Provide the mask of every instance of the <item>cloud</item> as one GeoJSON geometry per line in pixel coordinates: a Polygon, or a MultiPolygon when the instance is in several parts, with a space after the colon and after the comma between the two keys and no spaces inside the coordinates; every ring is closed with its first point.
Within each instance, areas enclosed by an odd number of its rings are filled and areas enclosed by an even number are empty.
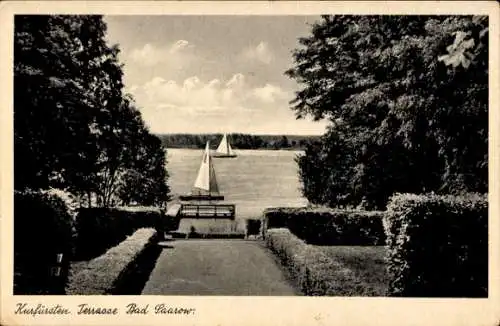
{"type": "Polygon", "coordinates": [[[202,82],[197,76],[192,76],[179,83],[172,80],[166,80],[160,77],[156,77],[146,83],[135,91],[134,94],[143,107],[154,107],[158,108],[165,107],[175,107],[186,112],[194,114],[220,110],[222,105],[227,105],[231,102],[231,98],[225,98],[224,89],[220,87],[220,81],[216,79],[211,80],[206,83],[202,82]]]}
{"type": "Polygon", "coordinates": [[[268,83],[265,86],[256,88],[252,91],[257,98],[266,103],[274,103],[277,101],[282,100],[287,98],[289,94],[283,90],[279,87],[268,83]]]}
{"type": "Polygon", "coordinates": [[[195,47],[185,40],[179,40],[165,47],[157,47],[147,42],[143,47],[134,49],[131,51],[130,58],[133,62],[143,66],[153,66],[162,63],[170,63],[174,65],[178,65],[187,61],[192,55],[189,50],[195,47]]]}
{"type": "Polygon", "coordinates": [[[269,46],[266,42],[260,42],[257,46],[249,48],[243,51],[243,54],[244,58],[251,60],[256,60],[262,63],[266,64],[270,64],[272,61],[274,56],[269,46]]]}
{"type": "Polygon", "coordinates": [[[226,80],[214,79],[205,81],[196,76],[192,76],[182,81],[167,80],[161,77],[155,77],[142,85],[131,87],[130,90],[142,112],[145,119],[153,130],[166,129],[161,124],[165,121],[177,121],[184,124],[197,121],[203,124],[212,122],[228,128],[236,121],[241,120],[240,124],[248,125],[254,117],[276,109],[289,111],[288,104],[288,92],[275,85],[269,83],[258,86],[251,86],[246,82],[244,74],[236,73],[226,80]]]}
{"type": "Polygon", "coordinates": [[[238,74],[233,75],[230,80],[226,83],[226,87],[230,88],[234,88],[234,89],[243,87],[245,83],[245,78],[243,74],[239,73],[236,73],[238,74]]]}
{"type": "Polygon", "coordinates": [[[168,104],[185,107],[209,107],[213,108],[222,107],[228,108],[249,105],[260,105],[271,104],[287,100],[290,94],[278,86],[268,83],[261,87],[252,87],[246,84],[244,74],[238,73],[232,76],[227,82],[223,83],[218,79],[213,79],[206,82],[202,81],[199,77],[195,76],[190,77],[179,83],[172,80],[166,80],[161,77],[156,77],[141,86],[134,85],[130,87],[129,91],[149,104],[168,104]]]}
{"type": "Polygon", "coordinates": [[[193,47],[188,41],[184,40],[178,40],[178,41],[171,45],[169,51],[171,53],[175,53],[191,47],[193,47]]]}

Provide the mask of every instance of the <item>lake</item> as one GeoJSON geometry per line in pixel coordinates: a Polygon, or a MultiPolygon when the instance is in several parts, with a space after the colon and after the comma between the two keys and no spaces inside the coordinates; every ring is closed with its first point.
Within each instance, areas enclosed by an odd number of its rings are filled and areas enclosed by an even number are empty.
{"type": "MultiPolygon", "coordinates": [[[[297,164],[294,160],[295,156],[302,152],[296,151],[274,150],[236,150],[237,158],[213,158],[216,176],[220,191],[225,197],[225,203],[236,204],[236,214],[238,219],[245,218],[258,218],[262,216],[262,211],[267,207],[290,206],[307,206],[307,200],[301,195],[297,164]]],[[[192,189],[203,155],[203,149],[168,149],[167,157],[168,161],[167,166],[171,191],[174,196],[189,193],[192,189]]]]}

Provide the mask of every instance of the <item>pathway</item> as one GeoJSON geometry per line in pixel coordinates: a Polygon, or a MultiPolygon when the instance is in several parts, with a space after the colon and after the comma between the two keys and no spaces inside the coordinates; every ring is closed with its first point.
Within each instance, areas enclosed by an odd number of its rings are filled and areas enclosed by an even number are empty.
{"type": "Polygon", "coordinates": [[[149,295],[252,295],[256,296],[269,295],[300,295],[287,280],[271,253],[259,241],[243,240],[196,240],[179,240],[163,242],[164,248],[158,259],[149,279],[144,288],[142,294],[149,295]]]}

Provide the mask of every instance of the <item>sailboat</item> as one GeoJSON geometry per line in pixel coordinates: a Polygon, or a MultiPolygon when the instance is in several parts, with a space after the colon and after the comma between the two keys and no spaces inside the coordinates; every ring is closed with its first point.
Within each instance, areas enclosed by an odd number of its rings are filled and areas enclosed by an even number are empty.
{"type": "Polygon", "coordinates": [[[188,195],[180,196],[180,200],[224,200],[224,196],[219,193],[219,189],[216,178],[215,171],[213,164],[212,159],[210,152],[209,141],[207,141],[206,147],[203,156],[197,176],[193,188],[192,192],[188,195]]]}
{"type": "Polygon", "coordinates": [[[213,157],[220,158],[233,158],[237,156],[234,151],[233,151],[229,142],[227,138],[227,135],[228,134],[224,133],[223,137],[218,147],[215,152],[214,151],[213,157]]]}

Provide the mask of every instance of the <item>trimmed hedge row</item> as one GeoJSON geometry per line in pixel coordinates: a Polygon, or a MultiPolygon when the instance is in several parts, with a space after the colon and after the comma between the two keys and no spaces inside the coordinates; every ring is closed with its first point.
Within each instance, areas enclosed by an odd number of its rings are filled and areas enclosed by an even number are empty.
{"type": "Polygon", "coordinates": [[[80,210],[76,220],[77,238],[77,255],[78,259],[87,259],[101,254],[111,247],[119,243],[136,230],[142,228],[153,228],[159,231],[165,231],[177,229],[179,221],[175,221],[167,217],[162,210],[150,207],[122,207],[118,208],[84,208],[80,210]]]}
{"type": "Polygon", "coordinates": [[[246,234],[242,233],[218,233],[220,234],[214,233],[215,234],[207,233],[202,233],[192,232],[188,233],[176,232],[172,232],[171,234],[173,238],[175,238],[180,239],[178,238],[185,239],[187,238],[192,239],[244,239],[246,234]]]}
{"type": "Polygon", "coordinates": [[[267,229],[274,228],[287,228],[294,234],[308,243],[318,245],[381,245],[385,244],[385,236],[383,224],[383,220],[384,212],[374,211],[347,210],[333,209],[284,208],[273,208],[264,210],[265,224],[267,229]]]}
{"type": "Polygon", "coordinates": [[[247,236],[254,235],[260,235],[261,232],[262,222],[260,219],[247,219],[246,222],[247,236]]]}
{"type": "Polygon", "coordinates": [[[56,189],[34,191],[30,190],[14,192],[14,276],[13,293],[29,295],[42,294],[63,294],[68,278],[71,261],[87,259],[98,256],[111,247],[116,245],[139,228],[150,227],[157,229],[161,235],[163,231],[176,230],[180,221],[176,218],[167,218],[160,209],[149,207],[101,208],[78,209],[77,204],[73,197],[66,192],[56,189]],[[57,254],[62,254],[62,261],[57,263],[57,254]]]}
{"type": "Polygon", "coordinates": [[[158,235],[157,231],[151,228],[147,228],[138,230],[124,241],[109,250],[104,254],[90,261],[86,267],[74,275],[70,275],[68,284],[66,290],[66,294],[73,295],[99,295],[112,294],[123,277],[128,274],[130,268],[142,253],[152,245],[156,243],[158,239],[158,235]]]}
{"type": "Polygon", "coordinates": [[[63,200],[53,193],[27,190],[23,192],[14,191],[14,286],[13,293],[26,295],[41,294],[63,294],[69,267],[69,263],[74,253],[74,221],[63,200]],[[61,263],[57,264],[57,254],[63,254],[61,263]],[[60,275],[56,276],[56,267],[60,267],[60,275]]]}
{"type": "Polygon", "coordinates": [[[270,248],[279,258],[282,264],[287,268],[301,290],[305,295],[312,296],[373,296],[377,295],[375,290],[354,275],[352,271],[341,264],[333,260],[316,247],[307,244],[291,233],[288,229],[282,228],[268,230],[265,237],[266,246],[270,248]]]}
{"type": "Polygon", "coordinates": [[[429,297],[488,297],[488,209],[487,196],[474,194],[458,197],[452,196],[397,194],[391,198],[385,220],[386,231],[388,235],[388,270],[391,276],[389,295],[394,296],[429,297]]]}

